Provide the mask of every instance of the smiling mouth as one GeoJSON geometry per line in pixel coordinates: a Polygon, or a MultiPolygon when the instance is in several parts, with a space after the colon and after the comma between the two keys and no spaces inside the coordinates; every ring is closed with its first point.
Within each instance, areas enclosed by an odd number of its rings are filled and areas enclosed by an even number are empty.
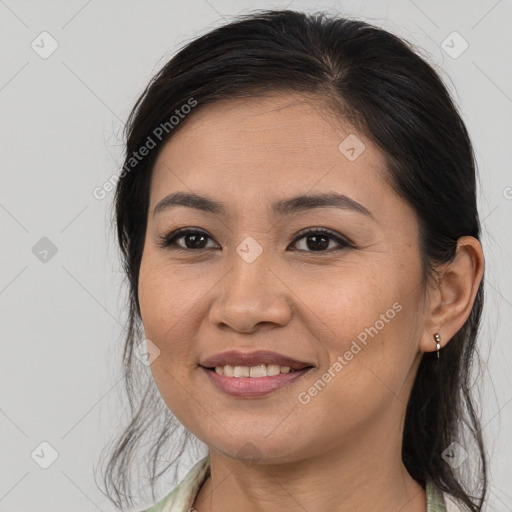
{"type": "Polygon", "coordinates": [[[223,367],[200,367],[207,376],[216,389],[227,395],[238,398],[246,399],[264,397],[280,389],[285,388],[308,374],[315,367],[311,366],[293,370],[289,367],[283,367],[276,365],[261,365],[249,367],[237,366],[231,367],[227,365],[223,367]],[[278,372],[273,375],[255,376],[251,376],[251,372],[262,371],[265,366],[276,366],[277,368],[270,368],[270,373],[278,372]],[[228,374],[234,374],[231,376],[218,373],[222,371],[226,372],[226,368],[228,374]]]}

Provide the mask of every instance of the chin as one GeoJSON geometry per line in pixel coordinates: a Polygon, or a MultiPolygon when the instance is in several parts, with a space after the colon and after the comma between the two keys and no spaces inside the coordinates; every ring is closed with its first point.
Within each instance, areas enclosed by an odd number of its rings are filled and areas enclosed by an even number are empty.
{"type": "Polygon", "coordinates": [[[263,435],[256,435],[251,436],[247,431],[239,436],[232,436],[227,443],[225,438],[216,443],[206,443],[212,451],[216,451],[229,458],[243,462],[249,466],[261,464],[268,464],[289,463],[299,461],[303,456],[303,451],[300,444],[295,439],[293,445],[289,444],[290,437],[284,440],[281,436],[263,435]]]}

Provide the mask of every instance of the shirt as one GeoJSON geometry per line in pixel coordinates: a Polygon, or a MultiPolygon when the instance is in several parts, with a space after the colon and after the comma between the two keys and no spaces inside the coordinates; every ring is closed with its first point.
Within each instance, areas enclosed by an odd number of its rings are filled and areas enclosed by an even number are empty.
{"type": "MultiPolygon", "coordinates": [[[[150,508],[140,512],[194,512],[193,505],[201,487],[208,477],[210,473],[209,455],[196,463],[189,471],[180,483],[166,496],[150,508]]],[[[426,485],[427,505],[427,512],[461,512],[462,510],[458,506],[446,493],[442,493],[431,481],[427,481],[426,485]]]]}

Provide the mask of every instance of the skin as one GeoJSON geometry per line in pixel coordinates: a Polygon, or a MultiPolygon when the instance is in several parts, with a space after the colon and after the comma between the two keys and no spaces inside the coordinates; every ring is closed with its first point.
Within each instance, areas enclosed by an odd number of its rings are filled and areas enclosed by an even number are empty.
{"type": "Polygon", "coordinates": [[[199,511],[275,511],[303,509],[309,512],[358,511],[425,512],[427,504],[424,489],[408,473],[400,458],[405,408],[422,353],[437,349],[432,335],[439,331],[443,347],[468,318],[483,271],[483,256],[479,242],[471,237],[460,238],[456,260],[440,269],[440,281],[427,286],[422,280],[418,239],[418,221],[411,207],[392,190],[386,179],[383,153],[349,124],[334,116],[317,98],[291,93],[251,99],[216,102],[191,115],[163,148],[157,160],[151,184],[149,214],[139,282],[139,298],[145,335],[161,352],[150,367],[164,401],[184,426],[209,447],[212,474],[201,488],[193,507],[199,511]],[[205,358],[233,348],[248,351],[266,348],[315,365],[314,369],[293,384],[264,397],[248,399],[231,397],[216,389],[198,365],[205,358]],[[317,208],[277,217],[269,210],[272,202],[298,195],[325,192],[343,193],[364,206],[372,216],[332,207],[317,208]],[[362,348],[308,404],[299,403],[298,394],[308,390],[350,347],[359,334],[380,319],[396,302],[403,307],[362,348]],[[193,192],[224,204],[226,216],[179,206],[152,215],[156,204],[170,193],[193,192]],[[353,247],[340,245],[332,238],[324,252],[311,250],[307,236],[293,243],[299,230],[324,227],[353,243],[353,247]],[[158,245],[161,238],[182,227],[198,228],[207,234],[205,249],[186,249],[186,237],[167,249],[158,245]],[[352,162],[337,147],[351,133],[365,143],[365,150],[352,162]],[[264,251],[250,264],[235,249],[248,235],[254,238],[264,251]],[[257,454],[257,464],[246,464],[241,454],[250,442],[257,454]]]}

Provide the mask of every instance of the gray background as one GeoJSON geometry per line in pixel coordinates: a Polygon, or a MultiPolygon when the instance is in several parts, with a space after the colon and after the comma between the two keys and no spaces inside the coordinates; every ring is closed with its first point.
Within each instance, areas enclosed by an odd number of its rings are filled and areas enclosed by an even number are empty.
{"type": "MultiPolygon", "coordinates": [[[[485,367],[480,388],[483,399],[484,432],[492,459],[491,492],[487,511],[512,511],[512,428],[512,385],[509,367],[512,361],[512,290],[510,221],[512,217],[511,129],[512,109],[512,1],[313,1],[262,2],[229,0],[151,1],[38,1],[0,0],[0,99],[1,155],[0,222],[2,233],[0,272],[0,301],[2,352],[0,359],[0,419],[1,441],[0,511],[106,511],[115,510],[95,486],[94,471],[101,450],[123,418],[120,360],[125,291],[110,218],[111,193],[101,201],[91,194],[122,166],[121,129],[130,109],[145,85],[180,45],[246,10],[287,6],[311,11],[321,9],[367,20],[415,42],[444,77],[459,104],[475,147],[480,173],[479,203],[485,232],[483,242],[487,267],[487,300],[480,340],[485,367]],[[51,456],[51,449],[40,443],[48,442],[59,456],[47,470],[39,466],[51,456]],[[59,44],[56,52],[44,59],[52,44],[59,44]],[[457,58],[465,42],[470,46],[457,58]]],[[[161,488],[168,491],[173,482],[169,479],[161,488]]]]}

